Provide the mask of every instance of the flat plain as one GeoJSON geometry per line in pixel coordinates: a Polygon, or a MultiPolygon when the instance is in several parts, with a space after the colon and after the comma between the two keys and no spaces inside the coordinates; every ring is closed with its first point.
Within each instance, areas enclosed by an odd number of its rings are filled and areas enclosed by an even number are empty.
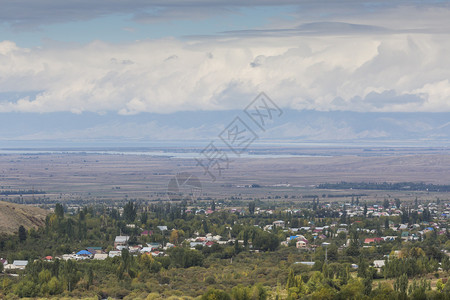
{"type": "MultiPolygon", "coordinates": [[[[204,197],[221,198],[239,197],[244,198],[266,198],[300,199],[306,195],[330,193],[347,195],[349,191],[317,190],[314,185],[330,182],[421,182],[437,184],[450,184],[450,151],[446,149],[402,148],[338,148],[318,149],[306,148],[293,150],[277,149],[276,154],[295,154],[289,157],[281,155],[248,158],[240,158],[230,153],[228,163],[221,161],[221,175],[214,166],[210,170],[216,177],[215,181],[198,165],[196,159],[132,154],[78,153],[50,153],[6,154],[0,155],[0,191],[17,190],[32,190],[31,194],[0,196],[4,200],[22,198],[25,204],[31,198],[63,201],[81,199],[87,201],[102,201],[127,199],[156,200],[169,200],[166,193],[169,180],[179,173],[187,172],[200,178],[204,197]],[[46,191],[39,195],[38,191],[46,191]]],[[[365,193],[376,199],[400,194],[405,197],[446,197],[446,194],[420,192],[352,191],[353,194],[365,193]]],[[[270,149],[259,149],[257,154],[270,154],[270,149]]]]}

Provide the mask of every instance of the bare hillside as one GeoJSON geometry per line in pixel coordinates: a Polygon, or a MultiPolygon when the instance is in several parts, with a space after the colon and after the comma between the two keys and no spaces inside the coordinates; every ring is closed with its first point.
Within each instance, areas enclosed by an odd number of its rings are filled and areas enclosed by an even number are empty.
{"type": "Polygon", "coordinates": [[[18,231],[19,226],[22,225],[27,229],[44,225],[46,215],[50,212],[43,209],[35,207],[29,206],[0,201],[0,233],[8,233],[10,234],[18,231]]]}

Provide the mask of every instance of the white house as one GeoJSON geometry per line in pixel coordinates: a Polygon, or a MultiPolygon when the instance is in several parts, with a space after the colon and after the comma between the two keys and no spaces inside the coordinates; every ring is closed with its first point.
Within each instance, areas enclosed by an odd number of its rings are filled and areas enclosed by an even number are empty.
{"type": "Polygon", "coordinates": [[[381,268],[385,266],[385,260],[374,260],[374,267],[377,268],[381,268]]]}
{"type": "Polygon", "coordinates": [[[105,260],[108,256],[108,254],[100,253],[95,253],[93,259],[96,260],[105,260]]]}
{"type": "Polygon", "coordinates": [[[128,241],[130,237],[128,236],[116,236],[114,244],[114,247],[117,248],[117,246],[126,246],[128,243],[128,241]]]}

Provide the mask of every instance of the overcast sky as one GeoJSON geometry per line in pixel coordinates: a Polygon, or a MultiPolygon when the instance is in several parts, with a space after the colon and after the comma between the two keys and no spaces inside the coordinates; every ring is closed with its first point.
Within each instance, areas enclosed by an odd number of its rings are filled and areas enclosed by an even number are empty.
{"type": "Polygon", "coordinates": [[[317,110],[321,111],[348,110],[362,112],[450,112],[450,6],[448,1],[417,1],[245,0],[159,0],[107,0],[52,1],[48,0],[0,0],[0,113],[24,112],[41,113],[51,112],[136,114],[141,112],[166,113],[184,111],[241,109],[262,90],[272,97],[281,108],[317,110]]]}

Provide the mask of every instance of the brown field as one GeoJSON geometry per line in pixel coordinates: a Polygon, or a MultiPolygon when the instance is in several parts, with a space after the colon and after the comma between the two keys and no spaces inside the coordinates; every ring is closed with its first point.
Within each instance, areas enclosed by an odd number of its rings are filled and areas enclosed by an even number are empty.
{"type": "MultiPolygon", "coordinates": [[[[88,201],[116,199],[142,199],[147,200],[168,199],[166,194],[168,181],[176,174],[182,172],[189,172],[199,177],[202,183],[203,195],[218,198],[237,196],[244,198],[265,198],[279,196],[295,199],[312,194],[366,193],[377,199],[389,196],[416,197],[427,199],[436,197],[447,198],[445,194],[419,192],[413,193],[400,192],[348,191],[319,191],[312,186],[321,183],[346,181],[359,182],[363,181],[378,182],[402,182],[409,181],[439,184],[450,184],[450,154],[446,151],[427,150],[390,151],[367,155],[361,151],[345,149],[341,150],[333,149],[331,153],[339,155],[326,157],[252,158],[238,158],[231,156],[229,166],[215,182],[203,172],[194,159],[186,159],[140,155],[90,154],[16,154],[0,155],[0,190],[43,190],[47,194],[23,195],[24,199],[44,197],[51,199],[82,199],[88,201]],[[261,188],[242,187],[257,183],[261,188]]],[[[21,197],[18,195],[0,196],[4,199],[21,197]]],[[[322,149],[322,155],[329,153],[322,149]]],[[[309,154],[310,148],[303,152],[309,154]]]]}

